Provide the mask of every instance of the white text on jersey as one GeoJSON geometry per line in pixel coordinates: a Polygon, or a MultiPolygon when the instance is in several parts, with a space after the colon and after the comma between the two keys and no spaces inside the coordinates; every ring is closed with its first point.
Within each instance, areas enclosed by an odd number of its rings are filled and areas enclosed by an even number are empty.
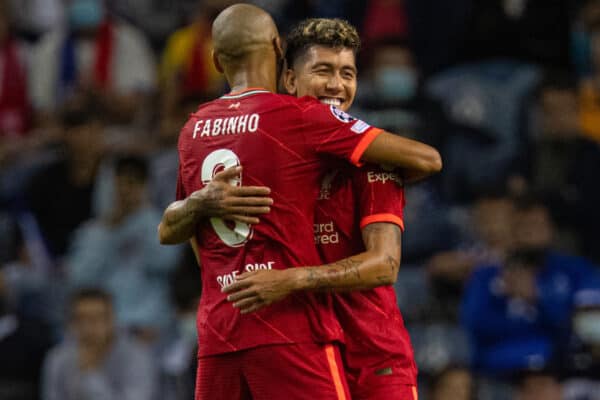
{"type": "Polygon", "coordinates": [[[260,117],[259,114],[249,114],[233,117],[200,120],[195,123],[192,137],[194,139],[199,135],[201,137],[212,137],[222,135],[227,135],[249,133],[253,133],[257,131],[260,117]]]}

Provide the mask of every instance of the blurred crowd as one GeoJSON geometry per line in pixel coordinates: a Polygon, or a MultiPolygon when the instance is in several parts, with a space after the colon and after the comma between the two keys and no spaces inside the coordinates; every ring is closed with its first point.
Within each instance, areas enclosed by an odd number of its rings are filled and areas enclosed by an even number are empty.
{"type": "MultiPolygon", "coordinates": [[[[597,230],[600,223],[600,152],[600,0],[452,0],[254,0],[274,16],[283,36],[295,22],[307,17],[343,17],[358,27],[362,39],[357,100],[350,112],[372,124],[435,145],[444,159],[444,172],[429,181],[408,188],[402,265],[396,285],[398,302],[411,335],[419,368],[420,397],[429,400],[600,400],[600,249],[597,230]]],[[[164,207],[174,199],[178,162],[176,143],[180,127],[197,105],[229,91],[225,82],[212,65],[210,27],[213,19],[231,0],[0,0],[0,400],[151,399],[179,400],[193,398],[196,338],[195,311],[201,288],[198,268],[188,246],[160,246],[155,232],[164,207]]]]}

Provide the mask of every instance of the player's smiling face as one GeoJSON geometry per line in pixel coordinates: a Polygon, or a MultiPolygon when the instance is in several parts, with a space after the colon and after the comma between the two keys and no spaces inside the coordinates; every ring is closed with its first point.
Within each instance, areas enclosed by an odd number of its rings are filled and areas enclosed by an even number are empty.
{"type": "Polygon", "coordinates": [[[357,71],[355,63],[355,56],[352,50],[348,48],[334,48],[318,45],[314,45],[295,61],[293,68],[287,70],[284,78],[284,82],[287,92],[298,97],[307,95],[318,98],[321,102],[335,106],[345,111],[349,109],[355,97],[357,85],[357,71]]]}

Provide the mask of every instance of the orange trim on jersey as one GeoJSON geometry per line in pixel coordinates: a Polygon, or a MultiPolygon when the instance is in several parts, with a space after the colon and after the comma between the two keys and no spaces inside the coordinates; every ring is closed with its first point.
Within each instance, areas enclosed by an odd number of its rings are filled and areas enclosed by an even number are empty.
{"type": "Polygon", "coordinates": [[[412,387],[413,396],[413,400],[418,400],[418,396],[417,387],[415,386],[412,387]]]}
{"type": "Polygon", "coordinates": [[[333,346],[330,344],[325,346],[325,350],[330,370],[333,380],[335,387],[338,400],[345,400],[347,399],[337,363],[333,346]]]}
{"type": "Polygon", "coordinates": [[[389,213],[384,213],[382,214],[376,214],[365,217],[360,221],[360,229],[364,228],[367,224],[382,222],[393,223],[397,225],[404,231],[404,224],[402,219],[396,215],[389,213]]]}
{"type": "Polygon", "coordinates": [[[223,96],[233,96],[245,93],[245,92],[257,90],[265,91],[270,92],[266,89],[261,87],[250,87],[237,91],[228,93],[223,96]]]}
{"type": "Polygon", "coordinates": [[[364,152],[377,136],[383,132],[383,130],[378,128],[370,128],[364,135],[357,145],[352,153],[350,160],[354,165],[358,166],[362,166],[364,164],[360,160],[364,152]]]}

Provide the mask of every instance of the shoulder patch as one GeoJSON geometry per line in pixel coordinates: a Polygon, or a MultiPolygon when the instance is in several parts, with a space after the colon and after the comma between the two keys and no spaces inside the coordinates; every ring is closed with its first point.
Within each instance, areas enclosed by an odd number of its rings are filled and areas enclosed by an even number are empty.
{"type": "Polygon", "coordinates": [[[370,128],[370,125],[365,122],[361,120],[358,120],[352,125],[351,130],[354,132],[358,134],[362,134],[363,133],[368,129],[370,128]]]}
{"type": "Polygon", "coordinates": [[[343,111],[332,105],[330,105],[330,109],[334,117],[340,121],[346,123],[352,122],[353,121],[357,119],[355,118],[343,111]]]}

